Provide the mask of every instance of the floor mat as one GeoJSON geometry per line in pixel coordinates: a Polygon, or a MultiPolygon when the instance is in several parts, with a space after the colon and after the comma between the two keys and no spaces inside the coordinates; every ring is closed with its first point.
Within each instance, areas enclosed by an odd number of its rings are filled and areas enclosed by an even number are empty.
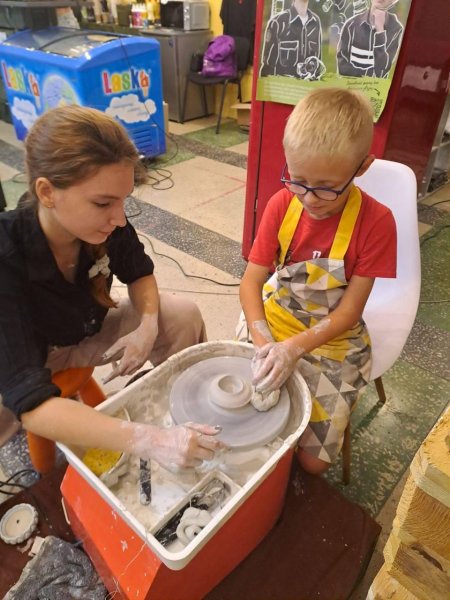
{"type": "Polygon", "coordinates": [[[317,598],[324,600],[346,600],[364,572],[372,553],[381,528],[361,507],[348,501],[335,489],[327,484],[321,477],[309,475],[303,472],[295,463],[289,484],[284,512],[279,521],[254,551],[203,600],[303,600],[317,598]]]}
{"type": "Polygon", "coordinates": [[[342,482],[341,459],[327,471],[326,479],[332,483],[348,498],[359,503],[374,516],[378,514],[412,460],[419,447],[447,405],[450,397],[450,381],[437,378],[428,372],[400,359],[383,377],[383,381],[387,397],[386,405],[379,404],[374,384],[370,384],[358,403],[352,415],[352,429],[351,444],[352,452],[350,485],[344,486],[342,482]]]}
{"type": "MultiPolygon", "coordinates": [[[[28,449],[28,443],[26,433],[23,429],[16,434],[6,443],[0,449],[0,466],[7,477],[11,477],[23,470],[30,470],[30,472],[21,474],[19,479],[17,478],[13,479],[23,485],[29,486],[35,483],[39,477],[38,472],[33,472],[34,468],[31,461],[28,449]]],[[[62,465],[65,461],[64,455],[57,447],[55,461],[56,465],[62,465]]]]}

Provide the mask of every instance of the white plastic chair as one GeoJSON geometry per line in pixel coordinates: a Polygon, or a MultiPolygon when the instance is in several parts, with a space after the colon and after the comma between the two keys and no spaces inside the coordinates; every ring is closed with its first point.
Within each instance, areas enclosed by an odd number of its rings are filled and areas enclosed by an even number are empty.
{"type": "MultiPolygon", "coordinates": [[[[372,346],[372,362],[370,379],[375,382],[380,401],[385,402],[385,395],[381,377],[394,363],[401,353],[413,326],[419,303],[421,275],[417,209],[417,187],[415,175],[410,168],[400,163],[380,159],[376,159],[365,174],[354,181],[365,192],[390,208],[396,221],[397,231],[397,275],[396,279],[377,278],[364,310],[363,317],[370,335],[372,346]]],[[[343,456],[343,482],[348,483],[350,479],[350,423],[344,435],[343,456]]]]}

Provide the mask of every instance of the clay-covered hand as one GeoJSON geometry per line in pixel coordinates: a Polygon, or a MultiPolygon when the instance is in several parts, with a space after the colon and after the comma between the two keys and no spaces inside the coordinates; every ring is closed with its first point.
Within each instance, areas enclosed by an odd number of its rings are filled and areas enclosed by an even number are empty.
{"type": "Polygon", "coordinates": [[[213,436],[221,432],[221,427],[188,422],[183,425],[164,428],[146,425],[139,425],[135,426],[133,435],[134,441],[132,452],[142,457],[149,457],[157,462],[162,466],[169,469],[180,467],[195,467],[200,465],[203,460],[209,461],[214,458],[215,452],[224,448],[224,444],[213,436]]]}
{"type": "Polygon", "coordinates": [[[138,328],[126,335],[120,338],[104,353],[103,358],[106,361],[112,360],[116,357],[122,355],[119,363],[113,368],[112,372],[103,379],[104,384],[118,376],[128,375],[132,375],[148,360],[155,341],[158,334],[158,317],[157,313],[144,315],[138,328]]]}
{"type": "Polygon", "coordinates": [[[268,323],[265,319],[259,319],[261,320],[256,320],[251,323],[250,332],[251,330],[252,335],[258,334],[268,343],[275,341],[270,330],[268,323]]]}
{"type": "Polygon", "coordinates": [[[281,387],[295,369],[297,362],[304,352],[303,348],[299,347],[289,339],[282,342],[276,342],[267,344],[258,349],[252,362],[252,368],[253,376],[252,383],[255,387],[256,391],[266,394],[275,391],[281,387]]]}

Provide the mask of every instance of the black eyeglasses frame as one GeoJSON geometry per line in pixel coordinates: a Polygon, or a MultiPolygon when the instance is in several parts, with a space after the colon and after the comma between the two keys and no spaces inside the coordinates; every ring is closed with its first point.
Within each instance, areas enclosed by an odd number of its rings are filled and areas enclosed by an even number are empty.
{"type": "Polygon", "coordinates": [[[314,187],[310,187],[300,182],[298,182],[285,178],[284,175],[287,169],[287,162],[285,162],[281,175],[280,180],[285,186],[290,185],[294,185],[305,189],[305,192],[297,195],[304,196],[309,192],[313,193],[316,197],[326,202],[333,202],[343,193],[353,180],[360,169],[364,163],[367,157],[364,158],[350,178],[344,186],[340,190],[336,190],[331,188],[319,186],[314,187]],[[323,198],[317,195],[316,190],[330,192],[335,193],[335,197],[331,199],[323,198]]]}

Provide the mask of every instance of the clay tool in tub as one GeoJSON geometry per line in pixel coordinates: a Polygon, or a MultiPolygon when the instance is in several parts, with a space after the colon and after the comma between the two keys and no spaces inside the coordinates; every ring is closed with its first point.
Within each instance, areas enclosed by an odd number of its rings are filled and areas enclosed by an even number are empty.
{"type": "Polygon", "coordinates": [[[140,469],[139,492],[139,497],[141,505],[147,505],[151,503],[151,460],[149,459],[144,459],[140,458],[140,469]]]}

